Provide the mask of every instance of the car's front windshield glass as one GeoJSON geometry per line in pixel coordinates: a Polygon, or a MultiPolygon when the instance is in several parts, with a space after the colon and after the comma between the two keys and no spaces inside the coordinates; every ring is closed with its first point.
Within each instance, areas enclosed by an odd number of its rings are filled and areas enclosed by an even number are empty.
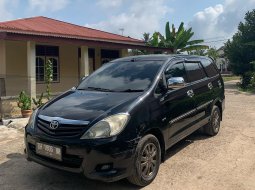
{"type": "Polygon", "coordinates": [[[143,91],[149,88],[159,70],[162,65],[162,61],[142,61],[126,62],[112,62],[108,63],[96,71],[88,77],[78,86],[77,90],[88,90],[109,91],[133,92],[143,91]]]}

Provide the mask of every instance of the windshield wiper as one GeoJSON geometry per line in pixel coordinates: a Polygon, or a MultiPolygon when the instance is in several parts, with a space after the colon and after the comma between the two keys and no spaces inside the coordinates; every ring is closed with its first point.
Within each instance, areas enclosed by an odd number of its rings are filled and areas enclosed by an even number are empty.
{"type": "Polygon", "coordinates": [[[143,92],[145,90],[139,89],[128,89],[119,91],[120,92],[143,92]]]}
{"type": "Polygon", "coordinates": [[[85,89],[89,89],[98,91],[111,92],[115,92],[112,90],[98,87],[88,87],[85,89]]]}

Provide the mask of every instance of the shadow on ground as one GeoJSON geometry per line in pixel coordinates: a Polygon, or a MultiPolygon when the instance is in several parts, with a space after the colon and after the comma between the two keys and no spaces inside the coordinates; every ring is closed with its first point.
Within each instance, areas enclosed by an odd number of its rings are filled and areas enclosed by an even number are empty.
{"type": "MultiPolygon", "coordinates": [[[[12,189],[19,190],[17,189],[51,190],[55,189],[68,190],[73,189],[77,190],[82,189],[91,189],[95,190],[100,189],[112,190],[117,189],[127,190],[136,189],[140,188],[130,184],[126,179],[112,183],[106,183],[87,179],[81,175],[50,169],[46,167],[39,165],[35,163],[26,161],[25,156],[19,153],[13,153],[7,155],[8,160],[0,165],[0,183],[1,189],[12,189]]],[[[202,140],[208,138],[198,133],[195,133],[181,141],[167,151],[166,159],[171,159],[171,157],[192,143],[197,140],[202,140]]]]}

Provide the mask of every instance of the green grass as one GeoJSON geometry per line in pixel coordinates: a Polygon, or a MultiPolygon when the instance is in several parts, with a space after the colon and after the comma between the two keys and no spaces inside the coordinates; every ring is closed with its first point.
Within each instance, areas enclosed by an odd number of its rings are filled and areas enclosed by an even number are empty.
{"type": "Polygon", "coordinates": [[[255,92],[255,88],[253,87],[248,87],[244,89],[245,88],[240,88],[239,86],[238,90],[244,92],[246,92],[254,94],[255,92]]]}
{"type": "Polygon", "coordinates": [[[240,80],[240,77],[238,76],[223,76],[224,83],[225,82],[235,80],[240,80]]]}

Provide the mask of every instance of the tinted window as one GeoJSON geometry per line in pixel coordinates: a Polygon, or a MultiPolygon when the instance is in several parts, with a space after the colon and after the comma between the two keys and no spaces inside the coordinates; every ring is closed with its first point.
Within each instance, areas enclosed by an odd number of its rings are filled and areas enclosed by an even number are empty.
{"type": "Polygon", "coordinates": [[[214,66],[212,61],[205,59],[203,59],[202,62],[202,64],[208,76],[208,77],[212,77],[218,74],[217,70],[216,70],[215,66],[214,66]]]}
{"type": "Polygon", "coordinates": [[[120,91],[128,91],[133,90],[142,91],[150,87],[150,86],[163,63],[162,61],[138,61],[136,62],[115,62],[109,63],[102,67],[96,71],[86,79],[79,85],[78,89],[85,89],[100,88],[105,90],[120,91]]]}
{"type": "Polygon", "coordinates": [[[196,81],[202,79],[206,77],[206,75],[202,68],[201,69],[200,63],[185,63],[185,67],[187,72],[188,80],[190,82],[196,81]]]}
{"type": "Polygon", "coordinates": [[[176,63],[178,64],[173,64],[175,65],[168,67],[170,68],[166,69],[165,73],[166,79],[167,80],[172,77],[183,77],[185,81],[187,81],[186,72],[184,66],[184,64],[182,63],[176,63]]]}

